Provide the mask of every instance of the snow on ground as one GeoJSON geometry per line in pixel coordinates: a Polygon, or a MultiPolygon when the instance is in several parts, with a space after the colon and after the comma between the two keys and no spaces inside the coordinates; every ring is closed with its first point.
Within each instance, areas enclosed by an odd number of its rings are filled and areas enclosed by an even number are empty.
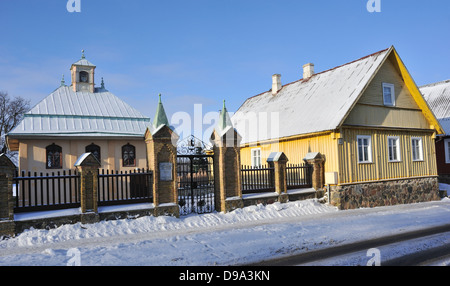
{"type": "MultiPolygon", "coordinates": [[[[0,266],[13,265],[63,265],[73,264],[86,266],[97,265],[146,265],[177,266],[242,265],[267,259],[302,253],[310,250],[328,247],[450,223],[450,199],[446,198],[439,201],[414,204],[340,211],[334,207],[312,200],[251,206],[228,213],[216,213],[185,216],[178,218],[164,216],[158,217],[150,216],[110,221],[103,221],[93,224],[81,224],[65,225],[54,229],[46,230],[30,229],[13,238],[0,241],[0,266]]],[[[429,247],[450,242],[450,234],[445,234],[428,242],[429,247]]],[[[365,264],[369,258],[365,253],[359,253],[359,259],[353,259],[355,265],[365,264]]],[[[382,250],[382,257],[391,258],[402,253],[393,254],[388,250],[382,250]]],[[[328,261],[328,265],[339,265],[339,261],[328,261]]]]}

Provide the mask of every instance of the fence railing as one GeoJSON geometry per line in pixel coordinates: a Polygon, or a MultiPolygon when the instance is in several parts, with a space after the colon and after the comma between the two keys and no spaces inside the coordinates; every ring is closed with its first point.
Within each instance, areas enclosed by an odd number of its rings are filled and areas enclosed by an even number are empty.
{"type": "Polygon", "coordinates": [[[274,177],[274,168],[266,165],[259,167],[243,166],[241,167],[241,186],[242,194],[256,193],[263,192],[275,192],[274,177]]]}
{"type": "Polygon", "coordinates": [[[312,187],[312,166],[308,164],[304,163],[305,164],[287,164],[286,169],[286,173],[287,189],[308,188],[312,187]]]}
{"type": "Polygon", "coordinates": [[[152,202],[153,198],[153,193],[152,189],[153,185],[153,172],[149,170],[139,169],[132,171],[112,171],[103,169],[99,170],[98,185],[98,206],[123,204],[143,202],[152,202]]]}
{"type": "Polygon", "coordinates": [[[35,171],[34,173],[22,171],[20,174],[16,171],[13,181],[13,194],[16,198],[15,207],[14,212],[38,211],[62,209],[76,207],[80,207],[79,186],[79,179],[80,175],[75,171],[60,171],[43,174],[42,172],[38,175],[35,171]]]}
{"type": "MultiPolygon", "coordinates": [[[[64,170],[50,173],[34,173],[22,171],[20,174],[16,172],[13,178],[13,196],[15,196],[15,203],[14,212],[16,213],[74,208],[80,207],[80,174],[73,170],[64,170]]],[[[102,206],[109,205],[149,202],[153,202],[153,172],[149,170],[139,169],[132,171],[119,171],[99,170],[98,183],[98,205],[102,206]]]]}

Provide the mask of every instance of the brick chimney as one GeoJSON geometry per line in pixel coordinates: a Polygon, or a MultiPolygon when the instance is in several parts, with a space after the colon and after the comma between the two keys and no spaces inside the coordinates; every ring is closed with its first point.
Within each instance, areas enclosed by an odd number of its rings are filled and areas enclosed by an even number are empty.
{"type": "Polygon", "coordinates": [[[272,77],[272,94],[275,96],[282,87],[281,80],[281,75],[279,74],[274,74],[272,77]]]}
{"type": "Polygon", "coordinates": [[[305,79],[310,78],[313,74],[314,76],[314,64],[312,63],[308,63],[304,65],[303,66],[303,79],[305,79]]]}

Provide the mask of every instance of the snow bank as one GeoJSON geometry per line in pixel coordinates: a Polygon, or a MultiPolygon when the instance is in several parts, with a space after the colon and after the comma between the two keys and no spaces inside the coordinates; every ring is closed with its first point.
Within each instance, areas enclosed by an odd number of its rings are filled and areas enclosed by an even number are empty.
{"type": "MultiPolygon", "coordinates": [[[[0,265],[69,265],[77,256],[81,266],[102,265],[156,265],[161,266],[240,265],[272,258],[303,253],[311,250],[329,247],[441,225],[449,223],[450,199],[446,198],[440,201],[414,204],[340,211],[333,207],[319,203],[315,200],[297,201],[284,204],[256,205],[239,209],[229,213],[214,213],[188,216],[177,218],[164,216],[156,217],[151,216],[102,222],[84,225],[79,223],[48,230],[29,229],[12,239],[0,241],[0,265]]],[[[430,247],[443,243],[450,243],[450,239],[447,235],[435,240],[430,247]]],[[[382,258],[395,258],[397,254],[390,250],[382,250],[382,258]]],[[[365,253],[361,253],[356,263],[365,265],[368,259],[365,253]]],[[[407,248],[414,251],[410,246],[402,247],[402,253],[407,248]]]]}
{"type": "MultiPolygon", "coordinates": [[[[48,230],[36,229],[30,229],[26,230],[14,238],[0,242],[0,248],[19,246],[28,246],[72,240],[76,240],[90,238],[111,237],[121,235],[151,233],[180,230],[209,229],[212,227],[216,228],[222,226],[227,227],[231,225],[238,226],[241,224],[246,225],[253,222],[269,221],[273,221],[273,219],[295,217],[337,211],[337,208],[321,204],[315,200],[308,200],[306,201],[299,201],[282,204],[277,202],[266,206],[261,204],[247,207],[230,212],[225,214],[216,212],[207,214],[198,215],[194,214],[178,218],[167,216],[153,217],[155,216],[147,216],[138,218],[107,221],[102,221],[97,223],[84,225],[80,223],[69,225],[64,225],[57,228],[48,230]]],[[[42,217],[48,216],[48,213],[39,213],[37,216],[42,217]]],[[[33,214],[27,214],[27,219],[33,214]]],[[[129,208],[134,208],[132,204],[129,208]]]]}

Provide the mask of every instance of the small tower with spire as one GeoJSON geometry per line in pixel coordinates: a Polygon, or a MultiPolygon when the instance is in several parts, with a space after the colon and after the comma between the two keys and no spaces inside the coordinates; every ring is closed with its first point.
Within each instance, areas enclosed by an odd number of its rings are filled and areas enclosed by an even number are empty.
{"type": "Polygon", "coordinates": [[[213,145],[214,157],[214,163],[215,195],[214,195],[216,211],[224,212],[228,212],[238,208],[242,208],[243,204],[240,178],[240,147],[241,137],[234,128],[230,117],[225,105],[225,101],[223,101],[223,106],[219,116],[218,124],[215,127],[210,140],[213,145]]]}
{"type": "Polygon", "coordinates": [[[152,126],[148,127],[145,133],[144,138],[146,144],[148,169],[153,170],[153,203],[155,207],[154,215],[169,214],[179,217],[177,171],[177,148],[176,144],[179,138],[175,131],[171,129],[161,100],[161,94],[159,94],[159,100],[152,126]]]}
{"type": "Polygon", "coordinates": [[[85,52],[86,51],[82,50],[82,55],[80,60],[72,64],[71,69],[71,76],[72,84],[71,86],[75,92],[81,91],[85,91],[93,93],[95,91],[94,82],[94,75],[96,66],[94,65],[85,58],[85,52]]]}

